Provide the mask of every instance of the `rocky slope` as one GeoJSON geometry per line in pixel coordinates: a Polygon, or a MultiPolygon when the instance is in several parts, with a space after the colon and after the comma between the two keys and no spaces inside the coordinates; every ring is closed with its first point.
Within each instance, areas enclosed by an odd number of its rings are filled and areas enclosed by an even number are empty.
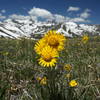
{"type": "Polygon", "coordinates": [[[33,38],[37,36],[39,35],[37,34],[43,34],[49,30],[54,29],[55,29],[59,32],[60,32],[66,36],[69,37],[77,36],[81,36],[85,34],[94,35],[100,35],[100,26],[98,25],[90,25],[82,24],[78,24],[71,22],[58,23],[52,22],[38,22],[34,21],[30,18],[31,19],[8,19],[2,22],[0,22],[0,37],[6,37],[15,38],[24,37],[22,36],[27,37],[33,37],[33,38]]]}

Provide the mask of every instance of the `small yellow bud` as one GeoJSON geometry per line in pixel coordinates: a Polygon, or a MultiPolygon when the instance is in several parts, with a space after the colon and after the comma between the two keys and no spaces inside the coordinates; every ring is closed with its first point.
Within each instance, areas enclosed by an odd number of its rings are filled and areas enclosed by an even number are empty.
{"type": "Polygon", "coordinates": [[[45,77],[43,77],[40,82],[41,85],[46,85],[47,83],[47,78],[45,77]]]}
{"type": "Polygon", "coordinates": [[[71,80],[69,83],[70,86],[73,87],[77,86],[79,84],[75,81],[77,80],[71,80]]]}
{"type": "Polygon", "coordinates": [[[69,64],[67,64],[64,66],[64,70],[70,71],[72,68],[73,67],[69,64]]]}

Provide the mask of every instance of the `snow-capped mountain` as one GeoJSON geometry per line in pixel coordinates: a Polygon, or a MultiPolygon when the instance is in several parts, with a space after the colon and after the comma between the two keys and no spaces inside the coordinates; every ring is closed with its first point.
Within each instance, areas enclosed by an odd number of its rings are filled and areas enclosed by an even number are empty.
{"type": "Polygon", "coordinates": [[[66,37],[67,36],[71,37],[76,36],[81,36],[85,34],[94,35],[95,35],[99,34],[100,36],[100,32],[96,30],[98,29],[96,25],[91,25],[81,24],[77,24],[73,22],[65,22],[65,24],[64,22],[58,30],[58,32],[64,33],[66,37]]]}
{"type": "Polygon", "coordinates": [[[54,22],[39,22],[35,21],[30,18],[26,19],[8,19],[2,22],[0,22],[0,36],[3,37],[8,37],[13,38],[24,37],[22,36],[27,37],[33,37],[33,39],[36,35],[41,34],[43,34],[47,32],[49,30],[54,29],[68,37],[79,36],[81,36],[85,34],[86,33],[90,34],[91,35],[98,35],[96,34],[100,35],[100,30],[98,26],[94,25],[78,24],[77,24],[73,22],[56,23],[54,22]]]}

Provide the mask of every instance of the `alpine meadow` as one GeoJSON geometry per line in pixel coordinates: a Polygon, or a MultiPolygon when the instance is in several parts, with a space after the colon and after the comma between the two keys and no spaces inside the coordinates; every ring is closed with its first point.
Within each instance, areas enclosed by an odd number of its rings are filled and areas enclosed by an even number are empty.
{"type": "Polygon", "coordinates": [[[0,0],[0,100],[100,100],[100,0],[0,0]]]}
{"type": "Polygon", "coordinates": [[[100,88],[100,38],[99,36],[89,37],[88,35],[84,35],[83,37],[70,38],[66,37],[59,33],[53,30],[51,30],[46,33],[43,37],[37,40],[26,38],[13,39],[7,38],[0,38],[0,78],[1,76],[0,85],[0,99],[3,100],[95,100],[95,99],[99,100],[100,88]]]}

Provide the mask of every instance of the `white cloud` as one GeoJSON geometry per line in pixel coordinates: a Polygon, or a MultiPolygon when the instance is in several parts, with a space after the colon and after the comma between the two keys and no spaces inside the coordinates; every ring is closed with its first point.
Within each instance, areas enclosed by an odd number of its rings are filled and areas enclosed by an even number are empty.
{"type": "Polygon", "coordinates": [[[2,11],[1,9],[1,13],[5,13],[7,11],[3,9],[2,11]]]}
{"type": "Polygon", "coordinates": [[[71,17],[67,17],[60,15],[56,14],[55,21],[58,22],[67,22],[65,21],[72,22],[77,22],[75,23],[84,22],[82,23],[86,22],[90,22],[90,21],[80,17],[76,17],[72,18],[71,17]]]}
{"type": "MultiPolygon", "coordinates": [[[[86,16],[89,16],[82,13],[77,16],[76,14],[76,17],[72,18],[72,17],[65,16],[58,14],[54,14],[49,11],[45,9],[39,8],[34,8],[36,7],[33,8],[29,11],[28,12],[29,16],[28,14],[27,16],[14,14],[9,16],[9,18],[13,19],[17,19],[24,20],[31,19],[35,21],[42,21],[39,19],[43,18],[45,22],[46,21],[53,21],[53,20],[59,23],[68,21],[75,22],[89,22],[88,18],[87,20],[88,17],[86,16]]],[[[91,11],[89,9],[85,9],[84,13],[88,13],[91,11]]]]}
{"type": "Polygon", "coordinates": [[[87,12],[91,12],[91,10],[87,8],[87,9],[84,10],[87,12]]]}
{"type": "Polygon", "coordinates": [[[37,21],[38,20],[36,16],[30,16],[32,20],[37,21]]]}
{"type": "Polygon", "coordinates": [[[79,7],[75,7],[71,6],[67,9],[68,13],[70,11],[79,11],[81,9],[79,7]]]}
{"type": "Polygon", "coordinates": [[[64,22],[66,20],[64,16],[57,14],[54,15],[54,20],[57,22],[64,22]]]}
{"type": "Polygon", "coordinates": [[[37,8],[35,7],[28,12],[31,16],[34,16],[44,18],[52,19],[53,15],[52,17],[52,13],[45,9],[37,8]]]}
{"type": "Polygon", "coordinates": [[[0,18],[1,20],[6,18],[6,16],[4,16],[1,14],[0,13],[0,18]]]}
{"type": "Polygon", "coordinates": [[[91,10],[89,9],[84,9],[86,10],[82,13],[80,15],[81,18],[88,18],[90,15],[91,10]]]}
{"type": "Polygon", "coordinates": [[[34,16],[38,18],[36,19],[41,18],[42,18],[46,20],[46,21],[50,20],[49,21],[55,20],[57,22],[64,22],[66,18],[64,18],[66,17],[59,14],[53,14],[49,11],[45,9],[39,8],[33,7],[35,8],[33,8],[28,12],[30,16],[34,16]]]}
{"type": "Polygon", "coordinates": [[[88,22],[90,21],[80,17],[75,17],[77,18],[71,18],[70,21],[75,22],[88,22]]]}
{"type": "Polygon", "coordinates": [[[38,19],[34,16],[30,16],[32,17],[28,16],[21,15],[13,14],[8,17],[12,19],[22,20],[26,20],[31,18],[32,20],[36,20],[38,19]]]}
{"type": "MultiPolygon", "coordinates": [[[[63,16],[59,14],[53,14],[49,11],[45,9],[37,8],[33,7],[35,8],[32,8],[29,12],[28,11],[29,15],[34,16],[38,18],[38,17],[43,18],[47,20],[54,20],[59,23],[62,22],[68,21],[79,22],[86,22],[88,21],[83,18],[79,17],[71,18],[67,16],[63,16]]],[[[81,8],[75,7],[69,7],[69,10],[72,11],[77,11],[81,8]]]]}
{"type": "Polygon", "coordinates": [[[13,14],[9,16],[9,18],[14,19],[18,19],[23,20],[28,18],[28,16],[21,15],[13,14]]]}

